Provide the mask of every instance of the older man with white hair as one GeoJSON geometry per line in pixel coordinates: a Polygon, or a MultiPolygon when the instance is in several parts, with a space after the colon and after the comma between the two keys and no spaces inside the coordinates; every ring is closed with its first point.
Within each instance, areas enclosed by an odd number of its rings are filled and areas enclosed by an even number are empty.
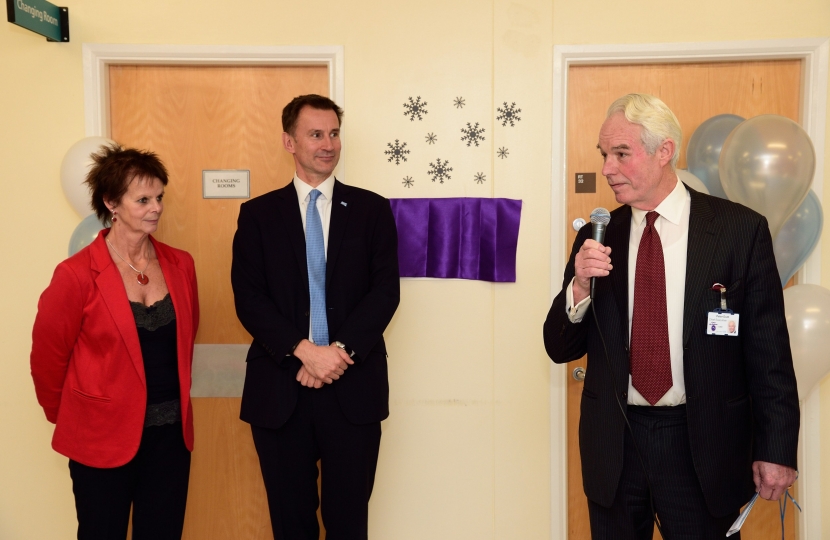
{"type": "Polygon", "coordinates": [[[613,102],[600,129],[598,147],[603,159],[602,171],[621,206],[612,212],[603,243],[592,240],[590,226],[579,232],[564,274],[563,288],[554,300],[544,326],[545,349],[555,363],[569,362],[588,354],[588,367],[581,400],[580,445],[584,489],[588,498],[592,539],[651,539],[655,513],[667,539],[722,539],[740,510],[756,490],[764,499],[778,499],[795,479],[799,410],[782,294],[766,218],[743,206],[696,192],[679,181],[675,169],[683,137],[678,120],[658,97],[632,93],[613,102]],[[740,335],[727,335],[725,320],[740,320],[740,335]]]}

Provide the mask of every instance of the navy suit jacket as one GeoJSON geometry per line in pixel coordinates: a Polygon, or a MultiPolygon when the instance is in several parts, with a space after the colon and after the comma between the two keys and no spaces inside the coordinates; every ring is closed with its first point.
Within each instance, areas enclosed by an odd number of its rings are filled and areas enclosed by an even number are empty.
{"type": "MultiPolygon", "coordinates": [[[[795,467],[800,414],[781,289],[767,220],[744,206],[689,190],[691,196],[683,325],[683,356],[689,436],[694,464],[710,512],[717,517],[733,512],[749,500],[754,491],[751,466],[755,459],[795,467]],[[740,315],[739,337],[706,335],[707,314],[720,306],[720,293],[710,289],[715,282],[725,285],[728,307],[740,315]]],[[[558,364],[589,355],[582,395],[579,434],[585,495],[603,506],[612,505],[623,466],[624,421],[615,399],[626,405],[629,373],[628,254],[631,208],[625,205],[612,212],[606,235],[614,267],[608,277],[596,279],[596,295],[582,323],[570,323],[566,313],[566,287],[574,276],[575,255],[592,230],[584,226],[576,238],[565,272],[562,291],[555,297],[544,326],[546,353],[558,364]],[[592,311],[596,312],[607,346],[611,367],[606,360],[592,311]]]]}
{"type": "MultiPolygon", "coordinates": [[[[233,247],[232,282],[237,316],[253,339],[247,357],[247,367],[241,407],[241,419],[256,426],[275,429],[283,425],[293,413],[300,385],[295,379],[302,362],[290,354],[294,345],[309,334],[310,308],[305,239],[296,190],[293,183],[251,200],[241,206],[233,247]]],[[[326,284],[327,317],[330,341],[341,341],[355,352],[355,363],[333,384],[342,411],[348,420],[357,424],[377,422],[388,417],[388,387],[386,350],[383,334],[399,303],[399,281],[396,228],[389,201],[374,193],[335,181],[328,238],[326,284]]]]}

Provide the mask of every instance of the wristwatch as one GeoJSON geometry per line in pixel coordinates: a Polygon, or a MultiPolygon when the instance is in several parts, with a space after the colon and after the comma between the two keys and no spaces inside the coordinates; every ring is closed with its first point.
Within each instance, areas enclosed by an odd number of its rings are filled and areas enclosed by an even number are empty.
{"type": "Polygon", "coordinates": [[[348,348],[347,348],[345,344],[339,341],[335,341],[334,344],[339,348],[348,354],[350,358],[354,357],[355,353],[354,351],[348,348]]]}

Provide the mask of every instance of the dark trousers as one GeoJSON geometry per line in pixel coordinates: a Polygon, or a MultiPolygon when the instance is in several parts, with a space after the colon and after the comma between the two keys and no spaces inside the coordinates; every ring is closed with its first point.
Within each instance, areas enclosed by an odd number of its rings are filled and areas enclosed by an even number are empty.
{"type": "Polygon", "coordinates": [[[352,424],[342,414],[334,388],[329,384],[320,389],[301,388],[294,412],[285,425],[278,429],[269,429],[252,425],[252,432],[266,489],[273,532],[275,540],[319,540],[319,527],[316,514],[319,502],[327,540],[367,540],[368,504],[372,492],[378,456],[381,434],[380,422],[363,425],[352,424]],[[318,501],[318,459],[321,467],[321,501],[318,501]]]}
{"type": "Polygon", "coordinates": [[[180,540],[183,528],[188,486],[191,455],[184,444],[181,421],[170,425],[144,427],[139,449],[135,457],[125,465],[113,468],[95,468],[70,460],[69,467],[73,485],[78,522],[78,540],[122,540],[126,539],[131,506],[133,510],[133,540],[180,540]]]}
{"type": "MultiPolygon", "coordinates": [[[[689,540],[722,539],[738,515],[738,510],[725,517],[715,518],[708,511],[693,464],[689,442],[685,405],[675,407],[628,407],[628,418],[650,479],[654,504],[666,540],[689,540]]],[[[626,429],[624,448],[624,462],[622,475],[613,504],[609,509],[588,500],[592,540],[652,540],[653,528],[648,486],[630,434],[626,429]]],[[[729,538],[740,539],[739,533],[729,538]]]]}

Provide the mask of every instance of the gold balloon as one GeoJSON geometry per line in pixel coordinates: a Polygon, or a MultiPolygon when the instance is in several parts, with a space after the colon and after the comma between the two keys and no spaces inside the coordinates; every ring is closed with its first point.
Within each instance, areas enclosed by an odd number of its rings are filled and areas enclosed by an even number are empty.
{"type": "Polygon", "coordinates": [[[723,188],[729,200],[740,203],[762,214],[767,218],[772,237],[775,238],[783,225],[805,198],[811,186],[815,169],[815,150],[807,134],[798,124],[787,118],[776,115],[761,115],[742,122],[732,131],[724,142],[719,161],[719,171],[723,188]]]}

